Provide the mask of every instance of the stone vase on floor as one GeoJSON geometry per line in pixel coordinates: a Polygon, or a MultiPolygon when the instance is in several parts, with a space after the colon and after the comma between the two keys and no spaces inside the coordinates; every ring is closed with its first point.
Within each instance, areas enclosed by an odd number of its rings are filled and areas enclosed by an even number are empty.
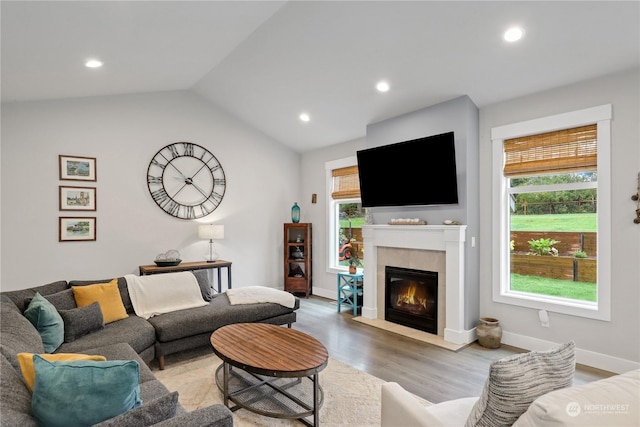
{"type": "Polygon", "coordinates": [[[489,348],[499,348],[501,344],[502,333],[502,329],[499,323],[498,319],[486,317],[480,318],[476,330],[479,344],[484,347],[489,348]]]}

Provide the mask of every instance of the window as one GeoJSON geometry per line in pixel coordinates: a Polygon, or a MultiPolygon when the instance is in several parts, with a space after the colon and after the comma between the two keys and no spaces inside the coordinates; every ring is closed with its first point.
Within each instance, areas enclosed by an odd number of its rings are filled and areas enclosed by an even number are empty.
{"type": "Polygon", "coordinates": [[[364,211],[361,207],[358,171],[355,157],[326,163],[328,200],[328,225],[329,235],[327,248],[328,270],[333,271],[345,271],[351,263],[355,263],[357,267],[362,268],[364,264],[364,259],[362,235],[362,226],[364,222],[364,211]]]}
{"type": "Polygon", "coordinates": [[[492,129],[494,189],[493,196],[495,208],[493,248],[496,255],[493,267],[495,280],[493,291],[493,301],[605,320],[610,319],[610,204],[609,189],[610,128],[611,106],[607,105],[492,129]]]}

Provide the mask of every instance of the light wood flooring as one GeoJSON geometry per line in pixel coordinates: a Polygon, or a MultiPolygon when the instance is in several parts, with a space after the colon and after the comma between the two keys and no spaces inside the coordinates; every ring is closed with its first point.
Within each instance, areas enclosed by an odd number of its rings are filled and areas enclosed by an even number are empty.
{"type": "MultiPolygon", "coordinates": [[[[490,363],[503,357],[522,352],[525,350],[503,345],[498,349],[487,349],[474,343],[456,352],[419,341],[373,327],[353,320],[353,311],[343,308],[342,313],[337,313],[337,306],[333,300],[312,296],[307,299],[300,297],[301,305],[292,328],[308,333],[323,343],[328,350],[329,356],[384,380],[397,382],[407,390],[434,403],[453,399],[480,395],[487,376],[490,363]]],[[[574,380],[575,386],[611,376],[612,373],[584,366],[578,364],[574,380]]]]}

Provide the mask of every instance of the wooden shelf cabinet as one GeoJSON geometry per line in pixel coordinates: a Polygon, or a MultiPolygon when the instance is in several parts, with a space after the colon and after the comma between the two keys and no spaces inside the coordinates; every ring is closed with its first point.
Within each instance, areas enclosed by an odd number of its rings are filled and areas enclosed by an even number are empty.
{"type": "Polygon", "coordinates": [[[284,290],[291,293],[304,293],[307,299],[312,292],[312,223],[285,223],[284,226],[284,290]]]}

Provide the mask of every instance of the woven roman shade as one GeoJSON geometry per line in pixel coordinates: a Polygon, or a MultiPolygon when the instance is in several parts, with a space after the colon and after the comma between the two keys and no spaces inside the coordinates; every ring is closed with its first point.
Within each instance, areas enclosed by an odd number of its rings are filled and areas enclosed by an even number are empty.
{"type": "Polygon", "coordinates": [[[350,166],[332,170],[333,182],[332,198],[335,199],[360,198],[360,188],[358,172],[358,166],[350,166]]]}
{"type": "Polygon", "coordinates": [[[574,128],[510,139],[504,141],[505,162],[504,177],[512,177],[535,174],[565,173],[597,169],[597,125],[593,124],[574,128]]]}

